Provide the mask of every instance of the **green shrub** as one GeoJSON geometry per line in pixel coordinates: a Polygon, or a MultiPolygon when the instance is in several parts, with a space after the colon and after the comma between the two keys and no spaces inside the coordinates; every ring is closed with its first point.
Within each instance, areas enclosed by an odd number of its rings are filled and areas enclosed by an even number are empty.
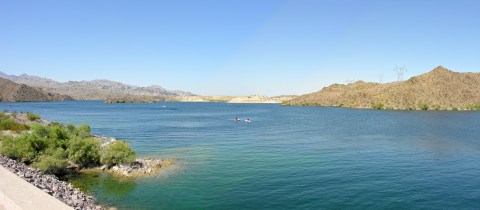
{"type": "Polygon", "coordinates": [[[35,121],[36,120],[41,119],[40,115],[28,112],[26,114],[27,119],[31,121],[35,121]]]}
{"type": "Polygon", "coordinates": [[[60,125],[54,125],[50,128],[49,137],[56,140],[66,140],[68,137],[66,130],[60,125]]]}
{"type": "Polygon", "coordinates": [[[66,159],[67,155],[67,153],[65,149],[61,148],[49,148],[49,150],[48,148],[44,154],[54,157],[58,159],[66,159]]]}
{"type": "Polygon", "coordinates": [[[57,158],[54,156],[41,156],[38,161],[33,164],[33,167],[40,169],[42,172],[50,174],[60,175],[66,173],[66,169],[68,165],[65,159],[57,158]]]}
{"type": "Polygon", "coordinates": [[[100,142],[92,138],[82,139],[78,137],[77,138],[71,139],[67,149],[68,159],[72,161],[81,167],[92,166],[97,166],[100,162],[100,156],[99,152],[100,148],[100,142]]]}
{"type": "Polygon", "coordinates": [[[424,103],[420,103],[419,106],[420,109],[423,110],[428,110],[429,108],[428,104],[424,103]]]}
{"type": "Polygon", "coordinates": [[[65,127],[67,131],[70,135],[74,135],[76,131],[75,125],[71,124],[67,124],[65,127]]]}
{"type": "Polygon", "coordinates": [[[0,113],[0,120],[7,119],[11,118],[10,117],[10,116],[4,113],[0,113]]]}
{"type": "Polygon", "coordinates": [[[452,110],[454,111],[458,111],[458,108],[457,107],[453,107],[452,110]]]}
{"type": "Polygon", "coordinates": [[[109,165],[113,165],[125,163],[130,163],[134,161],[136,157],[136,153],[132,150],[126,142],[122,141],[117,141],[103,148],[101,152],[100,161],[102,164],[109,165]]]}
{"type": "Polygon", "coordinates": [[[384,107],[383,103],[378,102],[374,102],[373,104],[372,102],[372,109],[383,109],[384,107]]]}
{"type": "Polygon", "coordinates": [[[45,142],[39,139],[37,139],[33,136],[28,134],[23,134],[15,138],[7,136],[2,138],[2,148],[0,149],[0,153],[10,158],[18,160],[25,163],[29,163],[33,161],[36,157],[39,151],[43,150],[46,147],[45,142]]]}
{"type": "Polygon", "coordinates": [[[3,113],[0,113],[0,130],[7,130],[16,131],[27,130],[29,129],[28,125],[21,124],[16,122],[11,116],[3,113]]]}
{"type": "Polygon", "coordinates": [[[42,124],[36,123],[32,123],[30,126],[30,130],[32,131],[32,135],[36,136],[38,138],[45,138],[49,136],[50,132],[50,131],[49,127],[41,125],[42,124]]]}
{"type": "Polygon", "coordinates": [[[66,131],[70,137],[71,138],[75,136],[77,136],[83,138],[87,138],[92,137],[91,132],[90,126],[86,124],[81,124],[77,126],[71,125],[73,124],[69,124],[65,127],[66,131]]]}
{"type": "Polygon", "coordinates": [[[75,132],[76,130],[75,135],[76,135],[82,138],[87,138],[92,136],[91,133],[91,129],[89,125],[85,124],[82,124],[77,126],[76,125],[75,132]]]}
{"type": "Polygon", "coordinates": [[[468,104],[466,108],[470,110],[480,110],[480,104],[468,104]]]}

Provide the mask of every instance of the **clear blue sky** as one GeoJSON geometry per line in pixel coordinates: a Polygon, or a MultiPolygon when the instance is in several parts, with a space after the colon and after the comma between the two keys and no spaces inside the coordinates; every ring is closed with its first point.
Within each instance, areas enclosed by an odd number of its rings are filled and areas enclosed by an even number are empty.
{"type": "Polygon", "coordinates": [[[405,65],[408,69],[405,78],[427,72],[439,65],[461,72],[480,72],[480,1],[443,0],[380,0],[376,1],[340,0],[293,0],[289,1],[253,0],[180,0],[160,1],[84,0],[78,1],[62,0],[54,1],[0,0],[0,70],[11,75],[24,73],[50,78],[58,81],[108,79],[141,86],[159,85],[169,89],[180,89],[204,95],[241,95],[260,94],[264,95],[301,94],[313,92],[333,83],[343,83],[347,80],[359,80],[388,82],[397,79],[392,69],[397,64],[405,65]]]}

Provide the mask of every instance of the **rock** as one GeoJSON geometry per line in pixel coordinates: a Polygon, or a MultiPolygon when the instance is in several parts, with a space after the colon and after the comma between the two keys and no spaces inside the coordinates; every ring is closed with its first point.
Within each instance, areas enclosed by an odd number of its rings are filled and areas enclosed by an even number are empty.
{"type": "Polygon", "coordinates": [[[56,177],[52,175],[46,175],[35,169],[28,168],[24,163],[20,163],[0,155],[0,164],[20,177],[31,183],[35,186],[39,188],[43,191],[53,196],[59,200],[76,209],[99,209],[97,210],[105,209],[100,206],[96,206],[93,197],[86,195],[80,191],[76,189],[69,183],[60,180],[56,177]]]}
{"type": "Polygon", "coordinates": [[[43,191],[51,195],[54,193],[50,190],[48,189],[47,189],[43,189],[43,191]]]}

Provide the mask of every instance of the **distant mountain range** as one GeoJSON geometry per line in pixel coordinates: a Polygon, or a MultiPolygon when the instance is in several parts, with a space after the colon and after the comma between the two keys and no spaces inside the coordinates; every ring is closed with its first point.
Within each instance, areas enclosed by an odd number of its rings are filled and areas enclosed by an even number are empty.
{"type": "Polygon", "coordinates": [[[37,102],[42,101],[40,102],[51,101],[58,101],[71,100],[73,99],[69,96],[46,92],[46,91],[23,84],[18,84],[14,82],[4,78],[0,78],[0,102],[37,102]]]}
{"type": "Polygon", "coordinates": [[[291,100],[284,102],[284,105],[314,106],[331,106],[355,108],[391,109],[410,110],[465,110],[480,109],[480,73],[460,73],[451,71],[441,66],[440,66],[427,73],[414,77],[406,81],[387,83],[383,84],[360,81],[346,85],[340,84],[334,84],[319,91],[301,96],[291,100]]]}
{"type": "Polygon", "coordinates": [[[8,75],[0,71],[0,77],[8,79],[16,83],[22,84],[41,89],[48,92],[71,96],[74,100],[107,100],[113,98],[136,97],[148,97],[181,96],[188,96],[195,95],[189,92],[174,90],[167,90],[159,86],[140,87],[107,80],[78,81],[60,82],[45,78],[23,74],[19,76],[12,75],[8,75]]]}

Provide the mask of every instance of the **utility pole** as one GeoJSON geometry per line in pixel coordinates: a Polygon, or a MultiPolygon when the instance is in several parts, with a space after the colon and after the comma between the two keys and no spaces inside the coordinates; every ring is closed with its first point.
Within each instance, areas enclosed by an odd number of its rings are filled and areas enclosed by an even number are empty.
{"type": "Polygon", "coordinates": [[[401,67],[397,65],[395,65],[394,71],[397,75],[397,81],[403,81],[403,75],[407,70],[405,66],[406,65],[401,66],[401,67]]]}
{"type": "Polygon", "coordinates": [[[354,80],[347,79],[346,82],[348,84],[354,83],[356,81],[354,80]]]}

